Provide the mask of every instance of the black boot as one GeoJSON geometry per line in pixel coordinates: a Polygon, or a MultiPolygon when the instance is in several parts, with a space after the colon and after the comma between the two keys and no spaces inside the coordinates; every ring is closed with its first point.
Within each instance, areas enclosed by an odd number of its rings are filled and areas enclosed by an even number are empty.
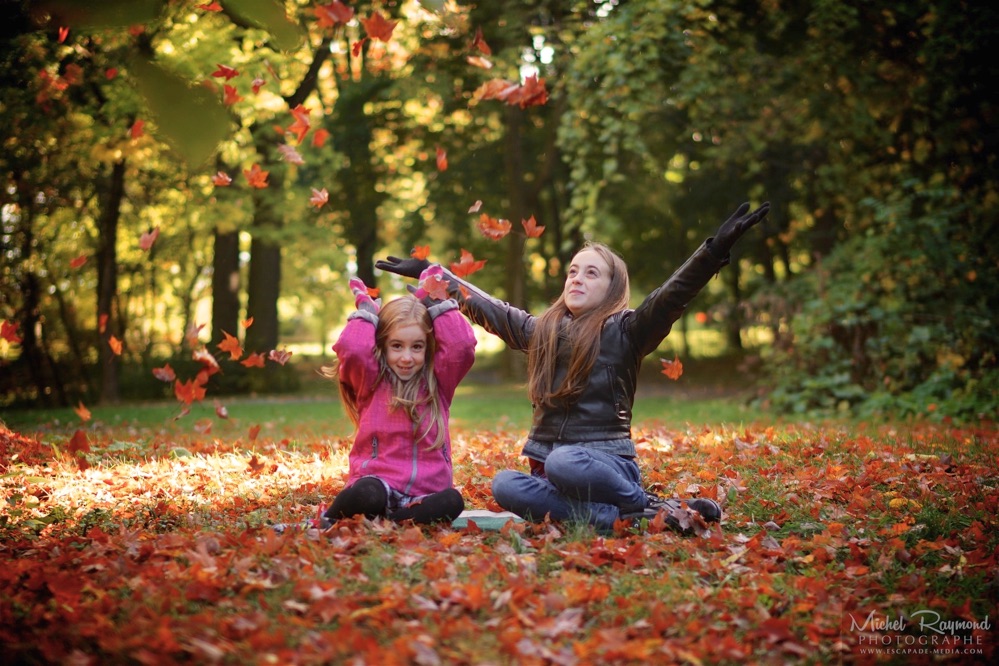
{"type": "Polygon", "coordinates": [[[380,479],[366,477],[360,479],[337,495],[333,502],[324,515],[332,524],[341,518],[360,515],[370,518],[378,516],[385,516],[387,511],[388,495],[384,485],[380,479]]]}
{"type": "Polygon", "coordinates": [[[431,494],[425,497],[419,502],[393,512],[388,516],[392,521],[397,522],[411,520],[415,523],[424,525],[441,522],[450,523],[459,516],[464,509],[464,502],[460,492],[453,488],[431,494]]]}

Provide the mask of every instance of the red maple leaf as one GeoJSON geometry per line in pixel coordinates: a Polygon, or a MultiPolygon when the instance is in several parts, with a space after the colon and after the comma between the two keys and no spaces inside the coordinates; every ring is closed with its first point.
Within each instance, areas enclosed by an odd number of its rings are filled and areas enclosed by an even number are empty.
{"type": "Polygon", "coordinates": [[[269,171],[263,171],[258,164],[254,164],[250,169],[244,169],[243,172],[250,186],[255,188],[262,189],[268,187],[267,179],[269,175],[269,171]]]}
{"type": "Polygon", "coordinates": [[[98,325],[99,333],[103,334],[107,328],[107,323],[110,316],[106,313],[100,313],[98,320],[98,325]]]}
{"type": "Polygon", "coordinates": [[[313,133],[313,137],[311,141],[313,147],[321,148],[329,138],[330,134],[327,130],[320,128],[313,133]]]}
{"type": "Polygon", "coordinates": [[[212,178],[212,181],[215,186],[222,187],[228,186],[232,183],[232,179],[229,175],[222,171],[218,171],[212,178]]]}
{"type": "Polygon", "coordinates": [[[255,425],[249,428],[248,435],[250,441],[255,441],[259,433],[261,426],[259,425],[255,425]]]}
{"type": "Polygon", "coordinates": [[[546,226],[538,226],[535,217],[532,215],[528,220],[522,220],[522,225],[528,238],[537,238],[541,236],[546,226]]]}
{"type": "Polygon", "coordinates": [[[185,333],[185,339],[189,347],[194,348],[199,344],[199,332],[204,328],[205,324],[197,324],[192,322],[185,333]]]}
{"type": "Polygon", "coordinates": [[[193,352],[192,358],[202,364],[202,372],[207,373],[206,378],[220,371],[220,367],[217,361],[211,353],[206,349],[202,348],[193,352]]]}
{"type": "Polygon", "coordinates": [[[87,255],[81,255],[69,261],[69,266],[74,269],[80,268],[86,263],[88,259],[87,255]]]}
{"type": "Polygon", "coordinates": [[[491,49],[484,39],[481,28],[480,26],[476,31],[473,40],[470,45],[470,49],[478,51],[486,55],[491,55],[492,53],[491,49]]]}
{"type": "Polygon", "coordinates": [[[328,192],[325,187],[319,190],[312,188],[312,195],[309,200],[310,204],[318,208],[320,208],[328,202],[329,196],[328,192]]]}
{"type": "Polygon", "coordinates": [[[223,87],[224,94],[223,103],[228,106],[230,106],[244,99],[238,94],[238,90],[233,86],[226,84],[223,87]]]}
{"type": "Polygon", "coordinates": [[[255,77],[251,83],[251,89],[254,94],[258,94],[260,89],[265,85],[266,81],[260,77],[255,77]]]}
{"type": "Polygon", "coordinates": [[[11,323],[5,320],[0,323],[0,338],[4,339],[13,344],[18,344],[22,342],[22,338],[17,333],[18,325],[15,323],[11,323]]]}
{"type": "Polygon", "coordinates": [[[144,135],[144,130],[145,120],[137,119],[130,128],[129,133],[131,139],[136,139],[144,135]]]}
{"type": "Polygon", "coordinates": [[[354,14],[354,10],[338,0],[336,0],[326,5],[318,5],[314,10],[319,27],[334,27],[338,24],[345,24],[353,18],[354,14]]]}
{"type": "Polygon", "coordinates": [[[436,151],[436,166],[438,171],[442,172],[447,170],[448,166],[447,154],[445,150],[437,146],[436,151]]]}
{"type": "Polygon", "coordinates": [[[464,278],[482,269],[488,260],[476,260],[472,254],[462,247],[460,261],[449,264],[451,271],[458,277],[464,278]]]}
{"type": "Polygon", "coordinates": [[[228,419],[229,415],[226,407],[222,403],[217,400],[214,401],[215,408],[215,412],[218,417],[224,419],[228,419]]]}
{"type": "Polygon", "coordinates": [[[79,401],[78,407],[74,408],[75,413],[79,416],[81,420],[85,422],[91,420],[91,414],[90,410],[86,407],[82,401],[79,401]]]}
{"type": "Polygon", "coordinates": [[[141,249],[144,251],[150,250],[152,246],[158,238],[160,231],[159,227],[156,227],[148,232],[141,234],[139,244],[141,249]]]}
{"type": "Polygon", "coordinates": [[[154,368],[151,373],[158,379],[165,382],[173,382],[176,378],[175,372],[168,362],[165,365],[159,368],[154,368]]]}
{"type": "Polygon", "coordinates": [[[237,338],[223,330],[224,339],[217,346],[220,351],[230,353],[230,360],[239,360],[243,353],[243,350],[237,338]]]}
{"type": "Polygon", "coordinates": [[[204,11],[215,12],[221,12],[223,9],[221,5],[217,2],[208,3],[196,5],[196,8],[200,9],[204,11]]]}
{"type": "Polygon", "coordinates": [[[223,78],[228,81],[239,75],[239,71],[231,67],[221,64],[217,64],[217,70],[210,76],[217,78],[223,78]]]}
{"type": "Polygon", "coordinates": [[[478,228],[482,235],[491,240],[498,240],[503,238],[511,231],[512,225],[509,220],[493,218],[484,213],[480,215],[478,223],[478,228]]]}
{"type": "Polygon", "coordinates": [[[300,143],[311,128],[309,118],[310,110],[300,104],[290,111],[295,119],[292,125],[287,128],[287,131],[295,135],[298,143],[300,143]]]}
{"type": "Polygon", "coordinates": [[[245,359],[240,363],[246,367],[265,367],[265,358],[262,354],[258,353],[252,353],[245,359]]]}
{"type": "Polygon", "coordinates": [[[671,361],[667,359],[661,359],[662,367],[661,373],[671,379],[676,380],[682,375],[683,369],[682,363],[679,361],[678,356],[675,356],[674,360],[671,361]]]}
{"type": "Polygon", "coordinates": [[[75,455],[79,453],[83,453],[90,452],[90,448],[88,439],[84,431],[80,430],[76,430],[68,443],[67,448],[68,452],[75,455]]]}
{"type": "Polygon", "coordinates": [[[373,39],[377,39],[384,42],[390,41],[395,27],[399,23],[396,21],[389,21],[376,10],[369,18],[360,20],[368,36],[373,39]]]}
{"type": "Polygon", "coordinates": [[[254,320],[253,316],[248,318],[242,321],[242,325],[245,329],[251,327],[253,324],[254,320]]]}
{"type": "Polygon", "coordinates": [[[269,359],[278,363],[283,366],[292,357],[292,352],[285,350],[277,351],[279,350],[271,350],[268,355],[269,359]]]}
{"type": "Polygon", "coordinates": [[[430,245],[425,245],[423,246],[416,246],[411,250],[410,257],[421,260],[427,259],[430,254],[430,245]]]}
{"type": "Polygon", "coordinates": [[[109,338],[108,343],[112,351],[116,356],[120,356],[122,352],[123,348],[123,343],[112,334],[109,338]]]}
{"type": "Polygon", "coordinates": [[[205,396],[206,391],[203,385],[195,379],[182,383],[177,379],[174,384],[174,391],[177,399],[186,405],[190,405],[194,401],[201,401],[205,396]]]}
{"type": "Polygon", "coordinates": [[[58,29],[57,41],[61,44],[65,42],[69,34],[70,28],[61,25],[58,29]]]}

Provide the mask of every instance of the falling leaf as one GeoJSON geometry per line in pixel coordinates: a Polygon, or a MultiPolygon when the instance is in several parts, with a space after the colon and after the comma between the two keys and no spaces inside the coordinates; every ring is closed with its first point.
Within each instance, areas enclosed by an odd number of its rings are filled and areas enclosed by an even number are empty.
{"type": "Polygon", "coordinates": [[[262,189],[268,187],[267,179],[269,175],[269,171],[265,171],[260,168],[259,164],[255,164],[249,169],[244,169],[243,172],[250,186],[255,188],[262,189]]]}
{"type": "Polygon", "coordinates": [[[226,106],[230,106],[243,100],[243,98],[238,94],[238,90],[233,86],[226,84],[223,87],[224,94],[223,98],[223,102],[226,106]]]}
{"type": "Polygon", "coordinates": [[[88,259],[87,255],[81,255],[69,261],[69,266],[74,269],[77,269],[81,267],[86,263],[88,259]]]}
{"type": "Polygon", "coordinates": [[[522,220],[522,225],[528,238],[537,238],[541,236],[546,226],[538,226],[535,217],[532,215],[528,220],[522,220]]]}
{"type": "Polygon", "coordinates": [[[258,94],[260,90],[266,83],[265,79],[259,77],[255,77],[251,83],[251,89],[254,94],[258,94]]]}
{"type": "Polygon", "coordinates": [[[14,323],[11,323],[4,319],[0,324],[0,338],[6,340],[12,344],[19,344],[22,342],[22,338],[17,333],[18,324],[14,323]]]}
{"type": "Polygon", "coordinates": [[[353,43],[351,49],[352,54],[355,58],[359,56],[361,52],[363,45],[367,40],[367,38],[364,38],[353,43]]]}
{"type": "Polygon", "coordinates": [[[242,325],[244,329],[251,327],[253,324],[254,320],[253,316],[248,318],[242,321],[242,325]]]}
{"type": "Polygon", "coordinates": [[[446,151],[440,147],[436,147],[436,167],[438,171],[442,172],[446,171],[448,167],[448,163],[446,151]]]}
{"type": "Polygon", "coordinates": [[[142,137],[144,133],[144,129],[145,121],[137,118],[131,127],[129,131],[129,135],[131,139],[136,139],[142,137]]]}
{"type": "Polygon", "coordinates": [[[192,402],[201,400],[205,397],[206,391],[205,387],[195,379],[193,379],[182,383],[177,379],[174,384],[174,391],[176,398],[184,404],[189,406],[192,402]]]}
{"type": "Polygon", "coordinates": [[[202,369],[209,376],[219,372],[221,369],[217,361],[211,353],[206,349],[202,348],[193,352],[192,359],[202,364],[202,369]]]}
{"type": "Polygon", "coordinates": [[[322,28],[330,28],[334,27],[338,24],[346,24],[354,17],[354,10],[338,0],[335,0],[329,4],[316,6],[314,10],[317,20],[318,26],[322,28]]]}
{"type": "Polygon", "coordinates": [[[242,366],[249,367],[265,367],[265,357],[259,353],[251,353],[247,358],[240,362],[242,366]]]}
{"type": "Polygon", "coordinates": [[[157,239],[160,233],[159,227],[156,227],[148,232],[141,233],[139,244],[140,248],[144,251],[149,251],[157,239]]]}
{"type": "Polygon", "coordinates": [[[373,39],[377,39],[384,42],[390,41],[394,30],[398,22],[388,20],[376,10],[369,18],[360,20],[368,36],[373,39]]]}
{"type": "Polygon", "coordinates": [[[256,453],[254,453],[248,463],[247,471],[252,475],[255,476],[259,474],[266,468],[266,464],[259,461],[258,457],[256,453]]]}
{"type": "Polygon", "coordinates": [[[313,134],[311,142],[313,147],[322,148],[329,137],[330,134],[327,130],[321,128],[316,130],[313,134]]]}
{"type": "Polygon", "coordinates": [[[118,74],[118,69],[113,67],[105,69],[105,76],[106,80],[112,80],[116,78],[118,74]]]}
{"type": "Polygon", "coordinates": [[[210,12],[219,12],[223,11],[222,6],[217,2],[212,2],[210,3],[200,4],[195,6],[199,9],[210,12]]]}
{"type": "Polygon", "coordinates": [[[223,78],[228,81],[237,76],[239,76],[239,71],[231,67],[221,64],[217,64],[217,69],[213,72],[211,76],[217,78],[223,78]]]}
{"type": "Polygon", "coordinates": [[[481,208],[482,204],[482,200],[478,200],[467,210],[470,214],[479,212],[481,208]]]}
{"type": "Polygon", "coordinates": [[[311,126],[309,120],[310,111],[299,103],[291,112],[295,120],[292,125],[287,128],[288,132],[294,134],[299,145],[309,130],[311,126]]]}
{"type": "Polygon", "coordinates": [[[466,60],[472,66],[487,70],[493,68],[493,63],[487,58],[480,56],[469,56],[466,60]]]}
{"type": "Polygon", "coordinates": [[[248,435],[250,441],[254,441],[257,439],[261,426],[259,425],[255,425],[249,428],[248,435]]]}
{"type": "Polygon", "coordinates": [[[102,334],[106,331],[107,327],[107,323],[109,319],[109,315],[106,313],[100,313],[98,320],[98,331],[102,334]]]}
{"type": "Polygon", "coordinates": [[[506,236],[511,230],[512,225],[509,220],[493,218],[483,212],[480,217],[478,223],[478,228],[482,235],[491,240],[499,240],[506,236]]]}
{"type": "Polygon", "coordinates": [[[519,84],[501,79],[495,79],[480,86],[473,94],[473,101],[490,100],[496,100],[523,108],[540,105],[547,103],[548,95],[545,85],[544,79],[539,79],[535,74],[526,78],[524,84],[519,84]]]}
{"type": "Polygon", "coordinates": [[[449,298],[447,288],[450,282],[443,279],[443,271],[442,267],[438,265],[434,265],[425,271],[414,295],[418,298],[422,299],[428,296],[436,300],[445,300],[449,298]]]}
{"type": "Polygon", "coordinates": [[[228,419],[229,415],[226,407],[219,401],[215,399],[214,403],[215,407],[215,412],[218,417],[222,419],[228,419]]]}
{"type": "Polygon", "coordinates": [[[237,338],[225,331],[222,331],[225,339],[217,345],[219,350],[230,354],[230,360],[239,360],[243,354],[243,350],[237,338]]]}
{"type": "Polygon", "coordinates": [[[203,419],[196,422],[193,426],[195,430],[201,434],[210,434],[212,427],[212,422],[208,419],[203,419]]]}
{"type": "Polygon", "coordinates": [[[70,29],[69,27],[61,26],[58,29],[57,38],[57,42],[61,44],[65,42],[68,37],[70,29]]]}
{"type": "Polygon", "coordinates": [[[486,55],[492,55],[492,51],[491,49],[484,39],[481,27],[477,27],[472,41],[469,47],[473,50],[478,51],[486,55]]]}
{"type": "Polygon", "coordinates": [[[82,401],[80,401],[77,408],[73,408],[75,412],[83,422],[88,422],[91,418],[91,414],[90,410],[86,407],[82,401]]]}
{"type": "Polygon", "coordinates": [[[295,147],[293,147],[287,144],[283,144],[278,147],[278,151],[284,161],[297,165],[301,165],[305,163],[305,161],[295,147]]]}
{"type": "Polygon", "coordinates": [[[325,187],[319,190],[312,188],[312,195],[309,200],[310,204],[318,208],[320,208],[328,202],[329,196],[328,192],[325,187]]]}
{"type": "Polygon", "coordinates": [[[416,246],[411,250],[410,257],[420,260],[424,260],[428,258],[430,254],[430,245],[426,245],[422,246],[416,246]]]}
{"type": "Polygon", "coordinates": [[[185,341],[190,348],[194,348],[198,346],[199,342],[199,333],[204,328],[205,324],[197,324],[192,322],[188,327],[185,333],[185,341]]]}
{"type": "Polygon", "coordinates": [[[679,361],[678,356],[675,356],[674,360],[671,361],[667,359],[661,359],[662,367],[662,374],[673,380],[677,380],[682,375],[683,369],[682,363],[679,361]]]}
{"type": "Polygon", "coordinates": [[[212,178],[213,185],[220,187],[224,187],[228,186],[232,183],[232,179],[229,175],[222,171],[218,171],[212,178]]]}
{"type": "Polygon", "coordinates": [[[173,382],[176,378],[175,372],[168,362],[165,365],[159,368],[153,368],[152,373],[157,379],[168,383],[173,382]]]}
{"type": "Polygon", "coordinates": [[[473,254],[462,248],[461,252],[460,260],[450,264],[451,271],[456,276],[462,278],[466,277],[482,269],[488,260],[475,260],[473,254]]]}
{"type": "Polygon", "coordinates": [[[114,354],[114,355],[119,356],[121,355],[123,348],[122,342],[113,335],[110,335],[108,342],[109,346],[114,354]]]}
{"type": "Polygon", "coordinates": [[[273,361],[278,363],[283,366],[292,357],[292,353],[285,350],[277,351],[279,350],[271,350],[268,355],[268,358],[273,361]]]}
{"type": "Polygon", "coordinates": [[[91,451],[88,439],[84,431],[78,429],[76,430],[68,443],[66,451],[74,455],[81,453],[88,453],[91,451]]]}

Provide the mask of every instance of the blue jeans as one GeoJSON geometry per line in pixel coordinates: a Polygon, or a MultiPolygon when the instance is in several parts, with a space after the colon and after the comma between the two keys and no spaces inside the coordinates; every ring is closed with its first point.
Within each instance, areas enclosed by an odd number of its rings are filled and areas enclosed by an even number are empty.
{"type": "Polygon", "coordinates": [[[544,473],[527,474],[510,470],[501,471],[495,477],[492,484],[493,496],[501,507],[529,520],[542,521],[548,514],[554,521],[579,521],[588,523],[601,531],[610,531],[615,521],[624,513],[639,511],[647,506],[647,497],[641,482],[641,475],[637,463],[632,459],[576,445],[555,448],[544,461],[544,473]]]}

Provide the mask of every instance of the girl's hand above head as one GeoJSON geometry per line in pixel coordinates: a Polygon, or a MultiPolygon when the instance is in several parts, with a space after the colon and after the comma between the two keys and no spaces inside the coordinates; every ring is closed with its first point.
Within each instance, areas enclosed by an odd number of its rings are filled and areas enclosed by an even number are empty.
{"type": "Polygon", "coordinates": [[[363,281],[358,278],[352,278],[349,282],[350,289],[355,298],[355,307],[359,310],[367,311],[377,315],[380,310],[381,301],[373,299],[363,281]]]}
{"type": "Polygon", "coordinates": [[[404,259],[390,256],[383,260],[379,260],[375,262],[375,267],[381,270],[411,278],[418,279],[423,271],[431,266],[430,262],[425,259],[406,258],[404,259]]]}
{"type": "Polygon", "coordinates": [[[710,246],[715,256],[720,258],[727,256],[733,246],[745,232],[766,217],[770,208],[770,202],[765,202],[758,208],[748,213],[750,203],[743,203],[728,220],[723,223],[712,240],[710,246]]]}

